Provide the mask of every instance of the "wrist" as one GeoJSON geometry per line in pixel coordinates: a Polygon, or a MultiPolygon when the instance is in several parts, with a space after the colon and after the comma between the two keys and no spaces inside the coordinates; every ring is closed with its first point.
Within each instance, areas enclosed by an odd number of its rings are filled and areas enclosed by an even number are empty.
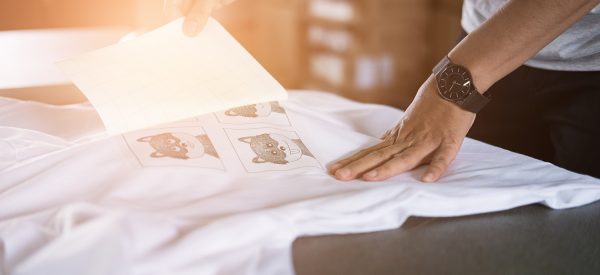
{"type": "Polygon", "coordinates": [[[489,60],[485,61],[467,54],[463,54],[463,53],[457,50],[453,50],[447,55],[451,59],[453,63],[463,66],[469,70],[472,78],[473,83],[479,93],[483,94],[495,83],[495,79],[493,77],[492,70],[488,65],[494,63],[489,60]]]}

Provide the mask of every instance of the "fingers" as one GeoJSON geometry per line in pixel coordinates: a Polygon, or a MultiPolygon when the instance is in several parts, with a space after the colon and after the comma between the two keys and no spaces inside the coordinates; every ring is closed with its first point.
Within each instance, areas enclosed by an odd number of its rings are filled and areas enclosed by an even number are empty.
{"type": "Polygon", "coordinates": [[[409,147],[403,151],[396,154],[390,159],[372,170],[363,175],[363,179],[369,181],[380,181],[410,170],[415,168],[424,162],[431,151],[427,147],[419,146],[412,147],[409,147]]]}
{"type": "Polygon", "coordinates": [[[382,142],[378,144],[362,150],[344,159],[340,160],[335,163],[331,165],[329,169],[332,174],[335,174],[337,170],[365,156],[374,151],[378,150],[387,146],[391,145],[391,143],[389,142],[382,142]]]}
{"type": "Polygon", "coordinates": [[[196,36],[204,27],[208,19],[216,4],[216,0],[196,0],[193,4],[189,11],[188,11],[183,24],[183,30],[185,34],[191,37],[196,36]]]}
{"type": "Polygon", "coordinates": [[[394,129],[390,130],[390,133],[386,135],[383,139],[385,140],[383,141],[393,142],[391,143],[396,143],[398,139],[400,134],[400,130],[399,127],[395,127],[394,129]]]}
{"type": "Polygon", "coordinates": [[[442,145],[434,154],[428,168],[422,177],[421,180],[425,182],[434,182],[438,180],[441,176],[447,169],[450,163],[454,160],[459,149],[459,146],[453,145],[442,145]]]}
{"type": "Polygon", "coordinates": [[[351,180],[357,178],[365,172],[385,162],[390,159],[393,155],[398,153],[404,149],[405,145],[395,144],[393,145],[387,146],[380,149],[370,151],[370,152],[357,159],[356,159],[335,172],[336,179],[344,180],[351,180]]]}
{"type": "Polygon", "coordinates": [[[425,182],[434,182],[438,180],[447,169],[450,164],[455,158],[459,150],[460,146],[453,144],[448,144],[442,145],[431,155],[432,149],[426,146],[414,146],[406,148],[396,144],[393,145],[375,149],[375,146],[361,153],[344,160],[343,165],[336,171],[334,171],[336,178],[346,181],[354,179],[358,177],[362,174],[363,179],[369,181],[381,181],[402,173],[412,170],[422,164],[429,162],[429,166],[426,171],[421,180],[425,182]]]}
{"type": "Polygon", "coordinates": [[[384,140],[394,136],[398,134],[399,129],[396,125],[396,127],[388,129],[388,130],[379,138],[384,140]]]}

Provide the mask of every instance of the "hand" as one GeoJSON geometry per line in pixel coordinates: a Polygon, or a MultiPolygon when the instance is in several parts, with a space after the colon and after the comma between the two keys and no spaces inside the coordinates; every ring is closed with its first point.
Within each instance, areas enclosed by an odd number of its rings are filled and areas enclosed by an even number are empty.
{"type": "Polygon", "coordinates": [[[475,114],[464,110],[456,105],[441,98],[437,93],[437,89],[434,77],[430,76],[421,87],[415,98],[405,113],[398,125],[385,134],[381,143],[363,150],[332,165],[329,170],[337,179],[345,181],[361,178],[368,181],[380,181],[413,169],[423,164],[429,163],[429,167],[421,178],[422,181],[429,182],[437,181],[445,171],[458,152],[463,141],[475,118],[475,114]]]}
{"type": "Polygon", "coordinates": [[[183,27],[183,32],[190,37],[197,35],[204,27],[209,17],[213,11],[236,0],[164,0],[164,13],[170,18],[174,18],[182,16],[185,16],[183,27]]]}

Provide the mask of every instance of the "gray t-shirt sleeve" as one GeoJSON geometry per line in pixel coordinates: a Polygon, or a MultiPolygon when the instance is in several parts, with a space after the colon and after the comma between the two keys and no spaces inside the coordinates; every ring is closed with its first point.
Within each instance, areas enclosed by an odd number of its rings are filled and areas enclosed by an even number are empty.
{"type": "MultiPolygon", "coordinates": [[[[534,67],[551,70],[570,71],[600,71],[600,5],[598,5],[588,14],[582,18],[548,45],[541,50],[524,64],[534,67]]],[[[464,0],[461,23],[466,32],[470,33],[494,14],[506,3],[506,0],[464,0]]]]}

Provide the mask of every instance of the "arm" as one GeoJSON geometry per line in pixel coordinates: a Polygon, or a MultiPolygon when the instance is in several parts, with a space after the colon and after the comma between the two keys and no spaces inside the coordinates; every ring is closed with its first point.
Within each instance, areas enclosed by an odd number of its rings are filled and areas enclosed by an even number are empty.
{"type": "MultiPolygon", "coordinates": [[[[456,156],[464,139],[476,116],[441,98],[437,93],[434,77],[430,76],[421,87],[413,101],[396,127],[392,129],[381,143],[361,151],[332,165],[329,170],[340,180],[350,180],[361,177],[369,181],[379,181],[429,163],[429,167],[421,179],[426,182],[432,182],[438,180],[456,156]]],[[[598,4],[600,0],[531,0],[525,1],[511,0],[493,16],[459,43],[448,55],[455,63],[465,66],[471,71],[474,83],[480,92],[484,92],[494,83],[521,65],[587,13],[598,4]]]]}
{"type": "Polygon", "coordinates": [[[518,1],[514,0],[508,2],[493,16],[459,43],[449,54],[451,60],[468,68],[472,73],[476,87],[482,92],[487,90],[491,85],[517,68],[566,30],[579,19],[591,11],[600,1],[596,0],[536,0],[518,1]]]}

